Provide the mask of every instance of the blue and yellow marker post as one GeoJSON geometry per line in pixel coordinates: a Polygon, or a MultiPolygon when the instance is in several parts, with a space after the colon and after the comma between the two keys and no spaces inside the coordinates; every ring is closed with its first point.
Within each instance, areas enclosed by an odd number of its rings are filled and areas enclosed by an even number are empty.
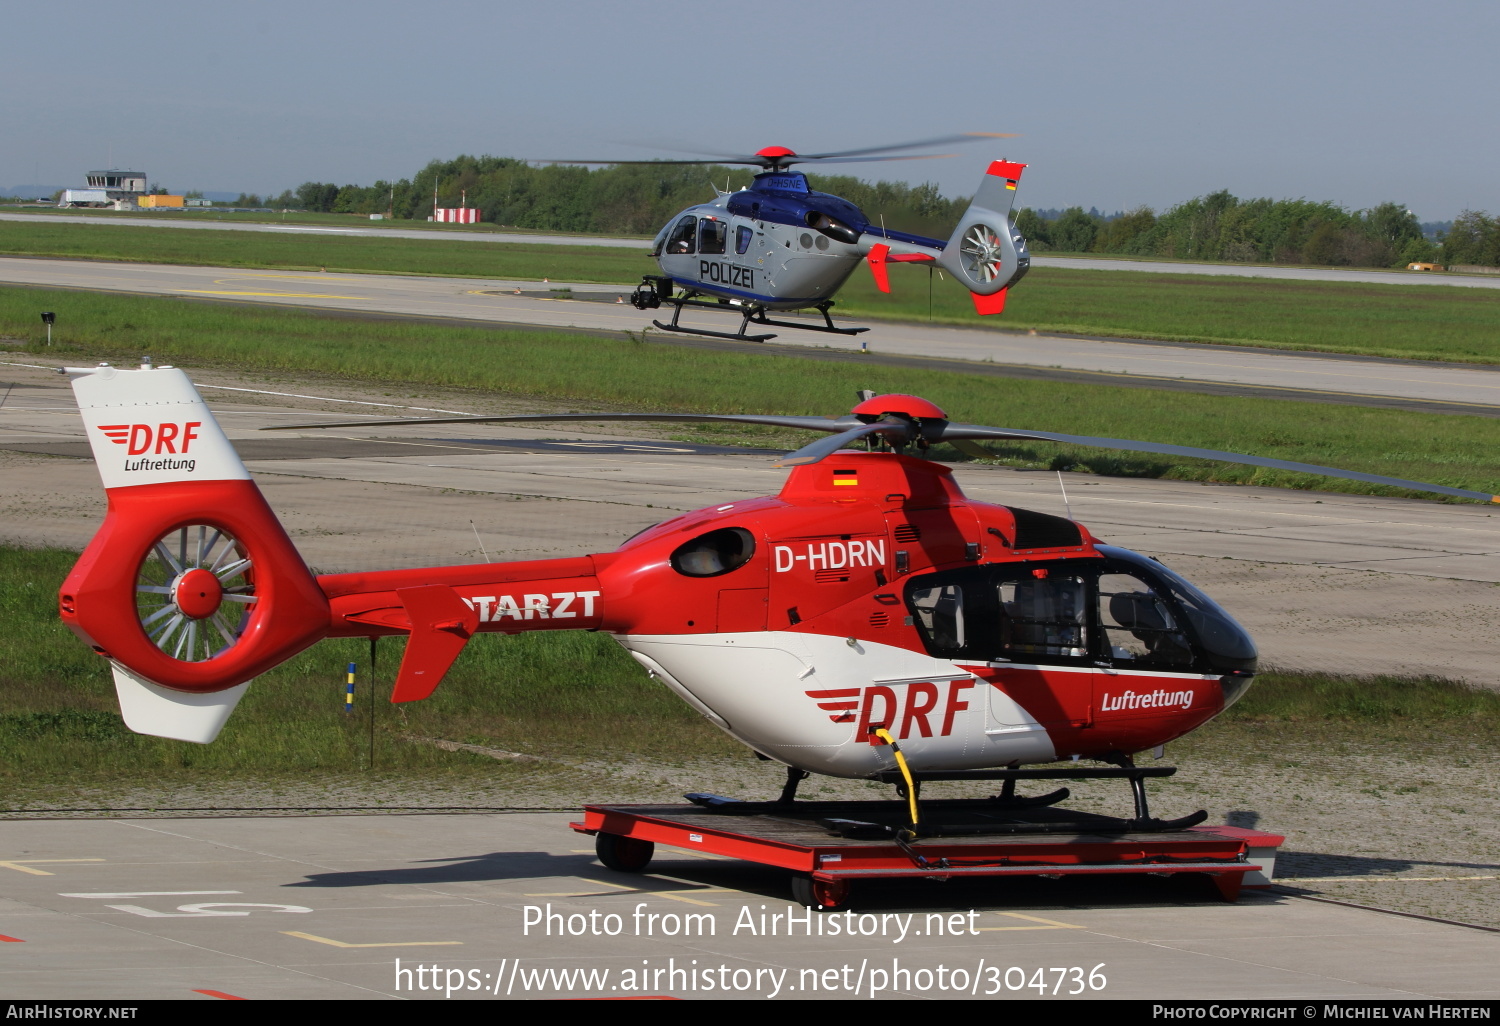
{"type": "Polygon", "coordinates": [[[353,709],[356,673],[356,663],[348,662],[346,670],[346,687],[344,709],[345,713],[352,713],[353,709]]]}

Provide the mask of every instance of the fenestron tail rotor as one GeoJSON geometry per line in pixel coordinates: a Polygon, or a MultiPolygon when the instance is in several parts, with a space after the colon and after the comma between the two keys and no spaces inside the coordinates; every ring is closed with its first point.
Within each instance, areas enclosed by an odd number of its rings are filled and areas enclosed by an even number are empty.
{"type": "Polygon", "coordinates": [[[256,603],[253,560],[242,544],[224,529],[208,524],[194,524],[169,531],[152,544],[136,575],[136,606],[139,623],[153,644],[164,654],[183,662],[202,662],[226,653],[240,641],[256,603]]]}

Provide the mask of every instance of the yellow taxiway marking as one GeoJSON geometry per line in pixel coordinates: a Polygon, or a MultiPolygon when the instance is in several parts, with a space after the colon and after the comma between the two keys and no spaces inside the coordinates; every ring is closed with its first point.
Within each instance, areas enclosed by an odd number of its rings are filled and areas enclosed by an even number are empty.
{"type": "Polygon", "coordinates": [[[1454,876],[1448,877],[1425,877],[1379,876],[1371,875],[1369,876],[1357,876],[1310,878],[1287,877],[1277,878],[1276,882],[1287,884],[1320,883],[1368,882],[1445,882],[1490,881],[1500,879],[1500,875],[1454,876]]]}
{"type": "Polygon", "coordinates": [[[670,899],[701,906],[718,907],[718,903],[705,901],[694,898],[688,897],[680,893],[669,891],[655,891],[653,892],[645,892],[647,896],[668,898],[670,899]]]}
{"type": "Polygon", "coordinates": [[[981,932],[992,932],[1034,930],[1069,929],[1082,929],[1087,928],[1080,925],[1063,923],[1047,919],[1014,912],[999,912],[995,915],[1011,917],[1042,925],[995,927],[986,927],[976,928],[981,932]]]}
{"type": "Polygon", "coordinates": [[[32,875],[45,876],[51,876],[56,874],[43,870],[28,868],[34,864],[104,862],[103,858],[90,858],[86,859],[53,859],[31,860],[16,860],[0,861],[0,868],[5,868],[32,875]]]}
{"type": "Polygon", "coordinates": [[[583,882],[604,888],[610,888],[610,891],[570,892],[558,892],[528,893],[524,896],[535,897],[579,897],[616,892],[634,892],[640,889],[603,881],[599,881],[586,878],[580,878],[583,882]]]}
{"type": "MultiPolygon", "coordinates": [[[[661,844],[657,844],[658,851],[706,860],[730,860],[727,856],[687,850],[661,844]]],[[[595,855],[595,849],[572,849],[570,853],[595,855]]]]}
{"type": "Polygon", "coordinates": [[[326,294],[318,294],[264,291],[207,290],[195,289],[181,289],[175,290],[183,293],[240,296],[288,298],[313,298],[355,300],[369,298],[326,294]]]}
{"type": "Polygon", "coordinates": [[[284,935],[341,948],[351,949],[356,948],[376,948],[422,946],[450,946],[461,945],[465,942],[453,941],[402,942],[368,943],[349,943],[296,931],[281,931],[284,935]]]}
{"type": "Polygon", "coordinates": [[[349,277],[344,277],[317,272],[305,272],[299,275],[283,274],[250,274],[234,275],[227,279],[215,279],[214,284],[229,284],[246,279],[256,279],[306,281],[314,280],[321,281],[356,281],[360,279],[349,277]]]}

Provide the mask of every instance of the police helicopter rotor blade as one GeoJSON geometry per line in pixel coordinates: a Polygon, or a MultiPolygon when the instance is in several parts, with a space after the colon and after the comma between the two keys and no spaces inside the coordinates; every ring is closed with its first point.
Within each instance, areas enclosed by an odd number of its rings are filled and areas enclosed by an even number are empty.
{"type": "Polygon", "coordinates": [[[1488,493],[1304,463],[1236,453],[1168,444],[1027,430],[1015,430],[949,422],[933,440],[948,442],[977,439],[1050,441],[1099,448],[1190,457],[1332,477],[1491,502],[1500,503],[1500,497],[1488,493]]]}
{"type": "Polygon", "coordinates": [[[739,164],[765,166],[769,163],[767,158],[753,155],[728,155],[726,156],[708,156],[698,159],[660,159],[648,160],[615,158],[602,160],[590,159],[551,159],[531,158],[527,163],[570,165],[695,165],[718,164],[739,164]]]}
{"type": "Polygon", "coordinates": [[[553,414],[452,417],[448,418],[404,418],[269,426],[259,430],[275,431],[402,426],[496,423],[512,423],[576,421],[694,422],[719,422],[742,423],[823,431],[841,431],[858,422],[849,415],[838,419],[804,416],[645,413],[569,413],[553,414]]]}
{"type": "Polygon", "coordinates": [[[897,144],[815,154],[798,154],[804,159],[827,159],[862,156],[910,149],[970,143],[983,139],[1011,138],[1018,137],[1013,133],[962,133],[897,144]]]}
{"type": "Polygon", "coordinates": [[[911,439],[911,429],[909,424],[899,421],[880,420],[870,424],[860,424],[839,434],[817,440],[780,459],[774,466],[778,468],[805,465],[818,462],[854,442],[875,434],[889,435],[893,444],[904,444],[911,439]]]}
{"type": "Polygon", "coordinates": [[[808,157],[797,156],[783,159],[783,163],[788,164],[816,162],[823,163],[889,162],[911,160],[942,159],[952,158],[958,155],[953,153],[935,154],[874,156],[856,156],[846,157],[834,156],[822,157],[818,156],[808,157]]]}

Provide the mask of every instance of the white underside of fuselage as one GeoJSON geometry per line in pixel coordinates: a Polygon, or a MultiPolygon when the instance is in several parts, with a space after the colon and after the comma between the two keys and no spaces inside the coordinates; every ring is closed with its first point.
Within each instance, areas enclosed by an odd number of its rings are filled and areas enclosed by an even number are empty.
{"type": "Polygon", "coordinates": [[[897,767],[890,747],[870,744],[865,734],[871,721],[889,724],[912,770],[974,769],[1052,761],[1059,756],[1045,727],[1004,693],[959,664],[896,647],[811,633],[771,632],[682,635],[624,635],[616,638],[650,673],[722,729],[765,756],[788,765],[828,775],[857,778],[897,767]]]}

